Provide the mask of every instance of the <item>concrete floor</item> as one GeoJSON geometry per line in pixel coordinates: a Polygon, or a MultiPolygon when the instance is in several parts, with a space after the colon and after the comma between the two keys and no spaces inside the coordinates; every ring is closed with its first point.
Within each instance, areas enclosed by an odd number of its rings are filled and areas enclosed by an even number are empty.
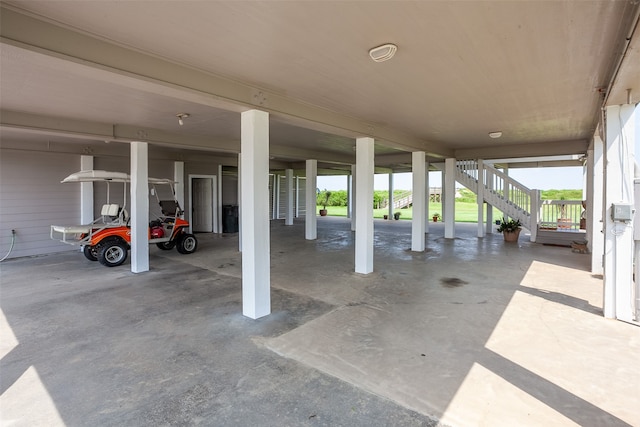
{"type": "Polygon", "coordinates": [[[458,224],[456,240],[444,240],[442,224],[432,224],[425,253],[411,253],[409,221],[376,221],[374,273],[365,276],[353,273],[353,237],[346,219],[319,218],[318,241],[304,241],[304,223],[286,227],[280,222],[272,222],[272,315],[255,321],[241,316],[240,255],[237,251],[237,235],[200,235],[199,252],[187,256],[151,248],[151,272],[135,275],[129,272],[129,265],[110,269],[89,261],[77,252],[12,260],[0,264],[1,295],[0,366],[0,423],[13,426],[60,425],[371,426],[564,426],[640,426],[640,362],[640,328],[601,317],[602,282],[588,273],[589,257],[563,248],[529,244],[522,235],[519,244],[505,244],[499,234],[477,239],[475,225],[458,224]]]}

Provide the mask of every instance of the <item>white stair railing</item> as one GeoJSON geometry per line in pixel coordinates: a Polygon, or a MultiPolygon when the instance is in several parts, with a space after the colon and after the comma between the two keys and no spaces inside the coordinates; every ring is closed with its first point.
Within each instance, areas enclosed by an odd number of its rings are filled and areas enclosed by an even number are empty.
{"type": "Polygon", "coordinates": [[[518,220],[531,232],[531,240],[535,242],[538,221],[540,201],[538,190],[532,190],[500,171],[489,165],[485,164],[478,170],[478,162],[474,160],[461,160],[456,163],[456,180],[478,195],[479,186],[482,186],[482,199],[486,202],[502,211],[505,215],[518,220]]]}

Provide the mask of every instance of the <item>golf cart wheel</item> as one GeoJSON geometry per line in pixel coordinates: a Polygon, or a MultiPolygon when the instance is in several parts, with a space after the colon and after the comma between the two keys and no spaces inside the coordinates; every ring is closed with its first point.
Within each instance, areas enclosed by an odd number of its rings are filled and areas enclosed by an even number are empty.
{"type": "Polygon", "coordinates": [[[176,244],[175,240],[170,241],[160,243],[156,243],[156,245],[159,249],[164,250],[170,250],[174,248],[176,244]]]}
{"type": "Polygon", "coordinates": [[[83,252],[85,257],[89,260],[92,261],[97,261],[98,259],[98,252],[96,247],[95,246],[85,245],[83,248],[83,252]]]}
{"type": "Polygon", "coordinates": [[[120,265],[126,261],[128,254],[128,245],[120,239],[112,239],[100,244],[100,248],[98,254],[98,259],[101,264],[108,267],[114,267],[120,265]]]}
{"type": "Polygon", "coordinates": [[[184,234],[179,237],[177,244],[177,249],[179,253],[184,254],[190,254],[194,252],[197,248],[197,241],[196,237],[192,234],[184,234]]]}

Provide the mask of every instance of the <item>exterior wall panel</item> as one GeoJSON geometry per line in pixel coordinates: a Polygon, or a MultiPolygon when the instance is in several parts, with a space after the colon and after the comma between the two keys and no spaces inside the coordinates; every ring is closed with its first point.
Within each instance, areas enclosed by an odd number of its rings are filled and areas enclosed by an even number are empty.
{"type": "Polygon", "coordinates": [[[61,180],[79,169],[80,155],[52,153],[43,153],[1,149],[0,154],[0,258],[8,252],[11,241],[11,229],[16,229],[16,240],[10,258],[43,254],[78,249],[50,239],[50,225],[72,225],[80,222],[80,190],[78,184],[61,184],[61,180]]]}

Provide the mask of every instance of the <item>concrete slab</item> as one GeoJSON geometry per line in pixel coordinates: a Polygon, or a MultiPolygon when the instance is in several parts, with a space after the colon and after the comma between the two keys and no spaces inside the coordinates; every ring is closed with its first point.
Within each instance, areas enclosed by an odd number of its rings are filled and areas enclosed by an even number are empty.
{"type": "Polygon", "coordinates": [[[442,223],[431,224],[425,252],[412,253],[409,221],[376,221],[374,274],[354,274],[353,234],[346,219],[318,218],[318,241],[305,241],[302,221],[286,227],[280,221],[272,223],[271,243],[273,315],[255,321],[241,316],[240,263],[236,234],[200,235],[199,252],[188,256],[151,249],[151,272],[135,275],[125,266],[107,269],[75,252],[0,263],[2,326],[0,331],[2,424],[12,425],[379,425],[526,426],[549,425],[640,425],[638,403],[640,328],[601,317],[602,282],[588,273],[589,257],[564,248],[530,244],[522,235],[519,244],[506,245],[499,234],[477,239],[475,224],[458,225],[455,240],[444,239],[442,223]]]}

